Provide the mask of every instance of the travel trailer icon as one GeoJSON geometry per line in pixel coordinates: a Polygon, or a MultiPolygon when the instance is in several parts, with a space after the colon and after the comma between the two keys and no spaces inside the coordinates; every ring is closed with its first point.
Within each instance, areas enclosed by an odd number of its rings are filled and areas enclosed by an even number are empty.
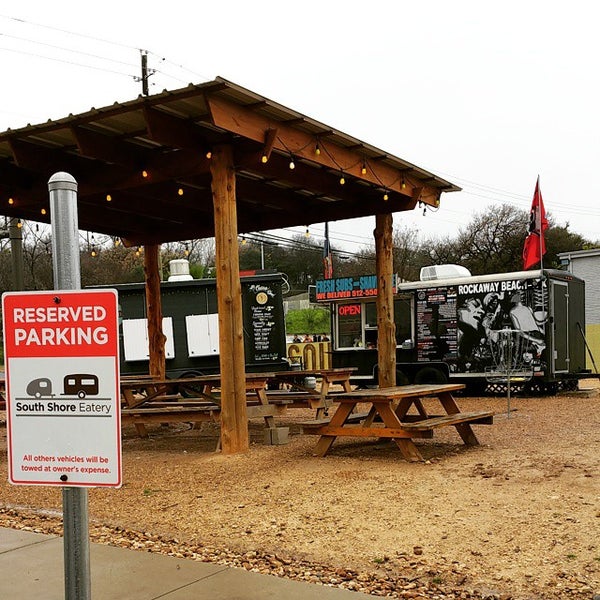
{"type": "MultiPolygon", "coordinates": [[[[98,376],[91,374],[69,374],[64,377],[63,384],[63,396],[76,396],[82,399],[89,395],[97,395],[99,390],[98,381],[98,376]]],[[[48,378],[45,377],[32,380],[26,387],[26,393],[30,396],[37,398],[52,397],[55,395],[52,391],[52,381],[48,378]]]]}

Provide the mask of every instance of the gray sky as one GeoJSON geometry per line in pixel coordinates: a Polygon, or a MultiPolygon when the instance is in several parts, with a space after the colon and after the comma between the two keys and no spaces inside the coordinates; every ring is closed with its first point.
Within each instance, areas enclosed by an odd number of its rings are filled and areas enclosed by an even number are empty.
{"type": "MultiPolygon", "coordinates": [[[[213,79],[218,75],[437,174],[464,188],[462,193],[443,194],[440,211],[395,213],[394,225],[415,225],[424,237],[456,234],[476,213],[499,201],[529,211],[538,174],[545,206],[559,224],[570,223],[571,230],[593,240],[600,240],[600,117],[598,9],[592,1],[571,0],[568,4],[534,0],[492,2],[459,0],[405,1],[397,0],[244,1],[196,2],[173,0],[164,3],[108,0],[101,2],[22,0],[0,5],[0,79],[3,91],[0,106],[0,131],[37,123],[135,98],[140,92],[140,49],[149,50],[151,94],[213,79]]],[[[331,223],[332,244],[353,251],[372,242],[373,219],[331,223]]],[[[323,226],[310,227],[315,238],[323,235],[323,226]]]]}

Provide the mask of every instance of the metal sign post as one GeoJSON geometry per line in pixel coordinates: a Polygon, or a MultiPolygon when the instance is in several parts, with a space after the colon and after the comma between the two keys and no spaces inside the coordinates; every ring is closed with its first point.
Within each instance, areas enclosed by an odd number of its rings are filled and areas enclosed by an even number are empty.
{"type": "MultiPolygon", "coordinates": [[[[77,290],[81,288],[78,235],[77,182],[69,173],[60,172],[53,175],[48,182],[52,231],[54,289],[77,290]]],[[[65,600],[91,600],[91,585],[89,553],[88,492],[86,488],[72,487],[63,487],[63,500],[64,556],[65,600]]]]}

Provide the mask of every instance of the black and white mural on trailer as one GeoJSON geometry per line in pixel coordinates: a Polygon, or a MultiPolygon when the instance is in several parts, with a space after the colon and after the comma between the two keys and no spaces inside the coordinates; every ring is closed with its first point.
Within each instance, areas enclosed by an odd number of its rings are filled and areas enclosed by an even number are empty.
{"type": "Polygon", "coordinates": [[[450,366],[451,371],[457,373],[482,373],[522,368],[534,371],[544,370],[546,365],[545,352],[546,348],[545,333],[547,318],[547,291],[545,282],[541,279],[511,280],[493,281],[419,290],[417,296],[418,360],[445,360],[450,366]],[[511,364],[506,365],[507,357],[511,364]]]}

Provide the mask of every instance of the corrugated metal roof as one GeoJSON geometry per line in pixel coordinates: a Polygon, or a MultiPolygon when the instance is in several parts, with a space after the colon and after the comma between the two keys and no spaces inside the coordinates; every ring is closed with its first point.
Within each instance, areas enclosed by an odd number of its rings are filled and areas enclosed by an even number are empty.
{"type": "Polygon", "coordinates": [[[235,156],[239,233],[411,210],[419,201],[437,207],[441,193],[460,190],[457,186],[419,167],[222,78],[212,81],[108,106],[63,118],[0,133],[0,201],[5,215],[41,221],[48,218],[39,212],[48,204],[47,181],[55,171],[67,171],[79,181],[79,228],[122,237],[133,243],[153,243],[214,236],[209,159],[206,154],[217,144],[231,144],[235,156]],[[261,160],[263,154],[268,154],[268,162],[261,160]],[[292,160],[296,169],[288,168],[292,160]]]}

